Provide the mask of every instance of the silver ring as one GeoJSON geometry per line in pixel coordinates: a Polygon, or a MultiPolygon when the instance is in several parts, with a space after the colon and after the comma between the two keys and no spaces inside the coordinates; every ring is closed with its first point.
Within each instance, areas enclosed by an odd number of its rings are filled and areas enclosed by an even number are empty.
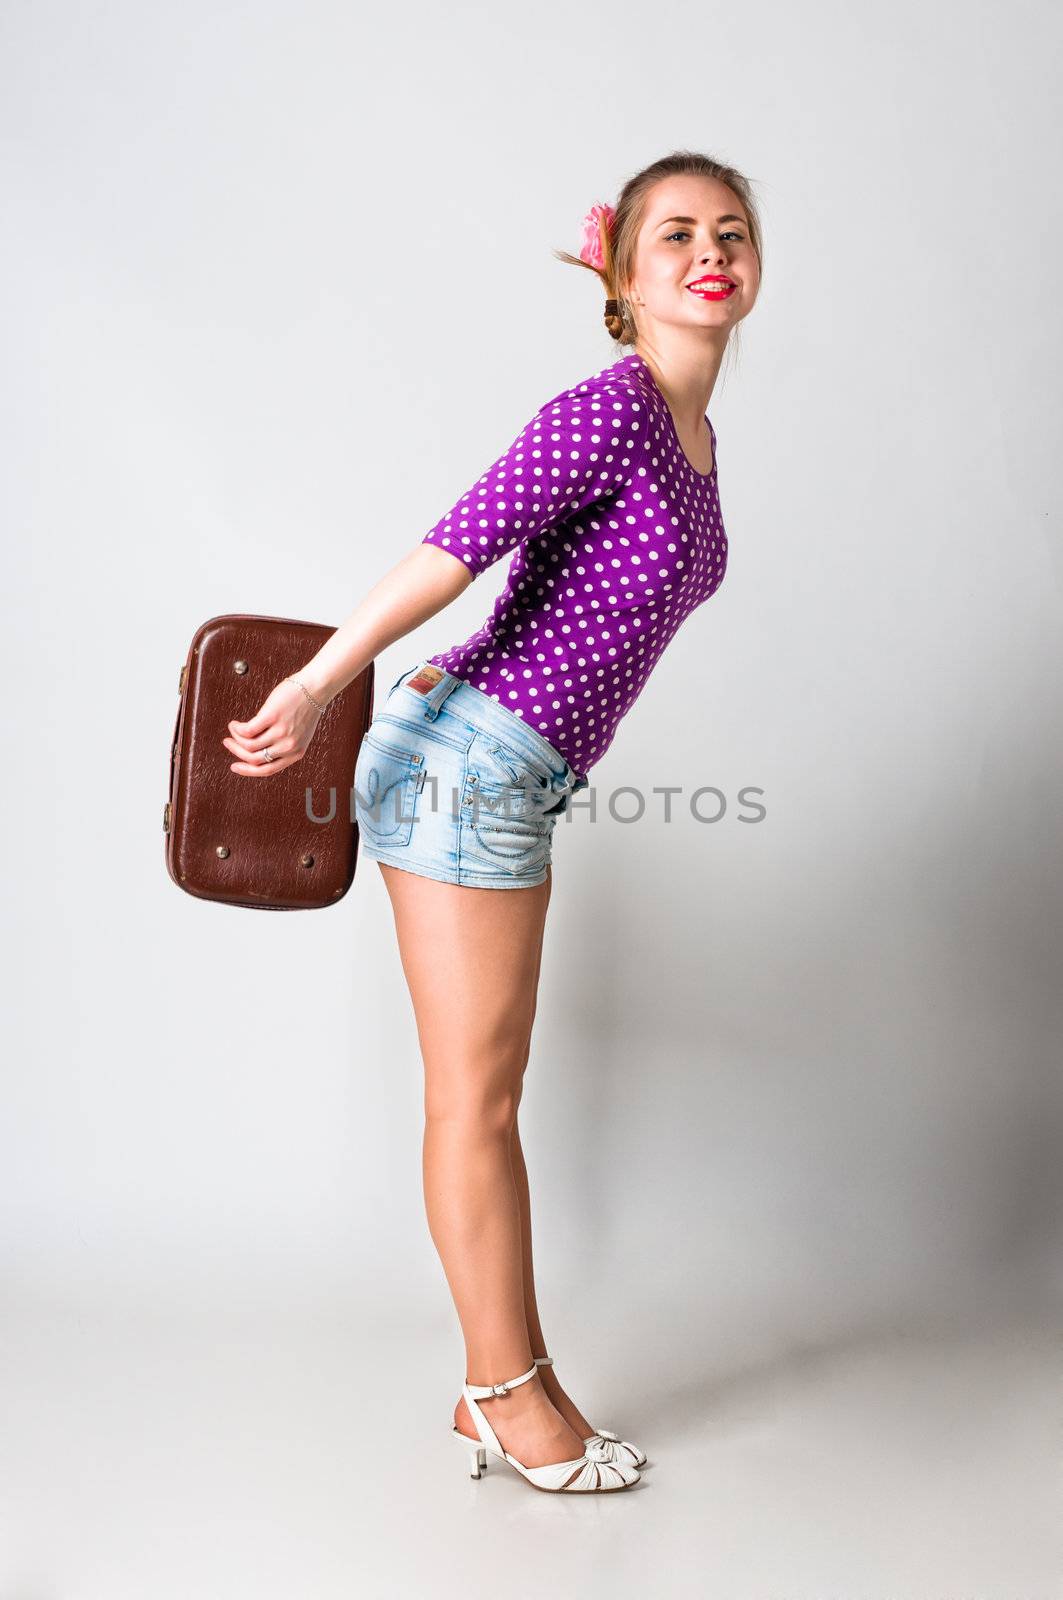
{"type": "Polygon", "coordinates": [[[263,759],[266,762],[272,762],[275,758],[268,747],[262,751],[263,759]]]}

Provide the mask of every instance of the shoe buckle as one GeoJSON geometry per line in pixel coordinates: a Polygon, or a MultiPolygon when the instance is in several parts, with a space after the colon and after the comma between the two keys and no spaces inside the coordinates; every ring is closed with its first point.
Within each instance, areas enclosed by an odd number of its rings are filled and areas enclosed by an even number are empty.
{"type": "Polygon", "coordinates": [[[494,1395],[499,1396],[505,1395],[510,1392],[507,1384],[502,1383],[492,1385],[492,1391],[494,1395]]]}

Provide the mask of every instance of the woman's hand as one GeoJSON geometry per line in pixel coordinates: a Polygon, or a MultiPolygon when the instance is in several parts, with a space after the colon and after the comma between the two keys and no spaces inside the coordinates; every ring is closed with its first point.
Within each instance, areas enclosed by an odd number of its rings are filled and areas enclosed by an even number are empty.
{"type": "Polygon", "coordinates": [[[305,754],[323,712],[313,706],[296,683],[286,679],[275,686],[255,716],[247,722],[229,721],[230,736],[221,742],[238,759],[229,766],[232,772],[253,777],[270,776],[297,762],[305,754]],[[265,760],[262,752],[268,749],[273,759],[265,760]]]}

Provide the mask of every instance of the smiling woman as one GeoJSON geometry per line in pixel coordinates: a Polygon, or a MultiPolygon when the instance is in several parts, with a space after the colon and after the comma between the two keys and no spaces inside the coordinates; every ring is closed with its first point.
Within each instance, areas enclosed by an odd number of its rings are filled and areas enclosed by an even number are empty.
{"type": "Polygon", "coordinates": [[[418,543],[298,674],[299,685],[280,684],[254,720],[232,728],[233,772],[263,777],[298,759],[324,705],[383,649],[417,628],[503,557],[509,557],[504,586],[477,632],[405,668],[378,708],[357,758],[355,798],[363,850],[378,861],[389,898],[425,1069],[423,1175],[427,1216],[465,1338],[466,1380],[454,1409],[452,1433],[479,1479],[490,1452],[542,1490],[583,1493],[617,1492],[638,1483],[646,1452],[606,1429],[595,1429],[558,1382],[539,1315],[532,1261],[530,1197],[517,1117],[530,1050],[552,874],[554,824],[605,754],[678,629],[724,582],[728,550],[719,496],[716,432],[707,411],[722,359],[756,300],[760,278],[760,232],[750,186],[733,167],[681,150],[630,178],[615,207],[595,205],[585,219],[580,256],[560,256],[596,273],[606,294],[605,324],[621,352],[607,366],[548,397],[486,469],[473,477],[418,543]]]}
{"type": "MultiPolygon", "coordinates": [[[[578,257],[556,249],[557,259],[594,271],[601,281],[607,298],[606,327],[619,346],[636,345],[645,330],[637,308],[646,305],[639,268],[647,266],[646,249],[683,252],[712,238],[730,247],[726,278],[735,286],[724,293],[708,292],[703,298],[710,303],[742,302],[742,273],[753,292],[740,314],[747,315],[761,278],[763,258],[762,235],[758,209],[750,181],[735,168],[697,151],[676,151],[640,171],[623,187],[616,208],[599,208],[599,249],[584,250],[578,257]],[[673,204],[673,196],[694,197],[696,205],[673,204]]],[[[682,283],[707,276],[703,268],[682,283]]]]}

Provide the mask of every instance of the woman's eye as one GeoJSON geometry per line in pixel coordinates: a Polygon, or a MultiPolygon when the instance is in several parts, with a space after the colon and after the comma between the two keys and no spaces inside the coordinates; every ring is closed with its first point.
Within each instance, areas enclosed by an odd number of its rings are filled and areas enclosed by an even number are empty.
{"type": "MultiPolygon", "coordinates": [[[[678,238],[688,238],[692,236],[685,230],[678,230],[672,234],[666,237],[666,242],[678,238]]],[[[721,237],[733,239],[742,242],[744,236],[732,231],[724,234],[721,237]]]]}

